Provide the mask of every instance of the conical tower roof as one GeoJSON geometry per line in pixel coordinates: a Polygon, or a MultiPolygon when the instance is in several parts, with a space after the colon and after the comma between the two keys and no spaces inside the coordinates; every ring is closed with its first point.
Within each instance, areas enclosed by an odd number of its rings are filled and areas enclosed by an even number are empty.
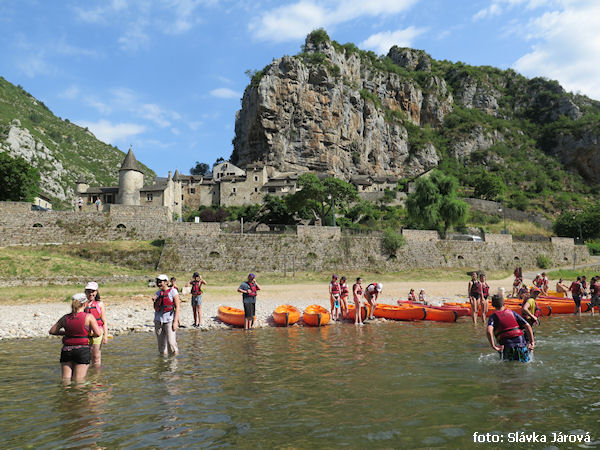
{"type": "Polygon", "coordinates": [[[132,170],[137,171],[141,173],[143,173],[141,169],[140,169],[137,161],[131,148],[130,148],[124,160],[120,169],[120,171],[127,170],[132,170]]]}
{"type": "Polygon", "coordinates": [[[173,181],[179,181],[180,179],[180,175],[177,169],[176,169],[174,174],[173,177],[173,181]]]}

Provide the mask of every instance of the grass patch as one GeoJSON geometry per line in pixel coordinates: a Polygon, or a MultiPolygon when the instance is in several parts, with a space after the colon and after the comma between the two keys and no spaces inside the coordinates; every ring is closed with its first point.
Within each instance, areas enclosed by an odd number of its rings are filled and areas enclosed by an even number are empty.
{"type": "Polygon", "coordinates": [[[568,280],[575,280],[579,276],[586,276],[589,282],[591,277],[600,275],[600,266],[595,266],[591,267],[587,267],[573,270],[571,269],[562,269],[548,272],[548,277],[552,279],[557,279],[562,278],[568,280]]]}
{"type": "MultiPolygon", "coordinates": [[[[539,235],[549,237],[553,235],[552,231],[544,228],[532,222],[522,222],[507,220],[506,223],[506,227],[510,234],[517,236],[534,235],[539,235]]],[[[493,224],[494,220],[469,220],[466,226],[481,228],[487,233],[500,234],[504,227],[504,223],[502,220],[493,224]]]]}

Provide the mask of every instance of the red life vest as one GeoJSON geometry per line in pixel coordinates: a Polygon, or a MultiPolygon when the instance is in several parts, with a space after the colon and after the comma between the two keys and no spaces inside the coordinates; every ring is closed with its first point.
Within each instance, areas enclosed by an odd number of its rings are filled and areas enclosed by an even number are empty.
{"type": "Polygon", "coordinates": [[[173,312],[175,304],[173,300],[169,296],[171,289],[171,288],[165,291],[161,290],[154,303],[154,307],[155,311],[160,312],[173,312]]]}
{"type": "Polygon", "coordinates": [[[517,321],[514,315],[513,311],[507,308],[501,311],[496,311],[494,314],[496,315],[498,326],[495,331],[496,339],[499,341],[505,339],[521,336],[524,334],[519,326],[517,321]]]}
{"type": "Polygon", "coordinates": [[[336,294],[340,294],[340,284],[337,282],[331,282],[331,294],[336,295],[336,294]]]}
{"type": "Polygon", "coordinates": [[[65,325],[64,323],[65,334],[62,340],[63,344],[68,346],[83,345],[90,345],[89,334],[89,330],[85,327],[85,323],[87,315],[85,312],[80,312],[75,314],[67,314],[65,317],[65,325]]]}
{"type": "Polygon", "coordinates": [[[191,280],[191,294],[196,296],[197,295],[201,295],[202,293],[200,281],[193,280],[192,282],[191,280]]]}
{"type": "Polygon", "coordinates": [[[473,297],[477,297],[481,296],[482,292],[482,287],[480,282],[478,281],[474,281],[476,282],[472,282],[470,293],[471,296],[473,297]]]}
{"type": "Polygon", "coordinates": [[[489,285],[486,283],[480,283],[482,287],[482,293],[484,297],[488,297],[489,295],[489,285]]]}
{"type": "Polygon", "coordinates": [[[342,296],[347,296],[349,293],[348,285],[345,283],[341,284],[340,285],[340,291],[342,296]]]}
{"type": "Polygon", "coordinates": [[[256,297],[257,295],[258,288],[255,282],[248,283],[249,287],[250,285],[250,290],[251,292],[247,294],[249,296],[256,297]]]}
{"type": "Polygon", "coordinates": [[[570,288],[570,291],[571,289],[573,295],[578,295],[581,293],[582,287],[580,282],[576,281],[577,282],[573,282],[570,288]]]}
{"type": "Polygon", "coordinates": [[[103,327],[103,322],[101,318],[101,314],[100,309],[97,305],[97,303],[95,300],[89,304],[90,305],[84,308],[84,312],[87,313],[91,314],[95,318],[97,322],[99,327],[103,327]]]}
{"type": "Polygon", "coordinates": [[[357,283],[356,282],[353,286],[353,293],[354,291],[356,286],[359,286],[359,289],[356,290],[356,294],[359,296],[363,295],[362,286],[357,283]]]}

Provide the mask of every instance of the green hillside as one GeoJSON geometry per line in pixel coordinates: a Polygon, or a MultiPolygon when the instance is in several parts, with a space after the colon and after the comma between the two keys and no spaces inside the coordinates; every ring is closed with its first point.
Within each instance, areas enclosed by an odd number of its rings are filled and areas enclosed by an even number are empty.
{"type": "MultiPolygon", "coordinates": [[[[56,208],[66,207],[70,205],[76,180],[82,175],[90,185],[115,185],[118,181],[118,171],[125,156],[123,152],[116,147],[101,142],[88,130],[72,123],[67,119],[62,119],[54,115],[43,102],[34,98],[20,86],[15,86],[0,76],[0,152],[7,152],[11,149],[7,142],[13,119],[18,119],[21,130],[28,130],[36,143],[40,143],[48,149],[49,159],[44,149],[24,150],[29,155],[22,155],[34,166],[38,168],[42,177],[40,191],[52,199],[56,208]]],[[[154,178],[155,174],[152,170],[140,163],[147,180],[154,178]]]]}

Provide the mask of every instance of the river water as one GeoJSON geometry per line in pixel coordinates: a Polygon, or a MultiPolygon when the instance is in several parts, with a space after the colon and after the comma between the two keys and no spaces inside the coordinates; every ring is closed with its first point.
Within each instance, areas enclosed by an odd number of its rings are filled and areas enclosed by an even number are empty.
{"type": "MultiPolygon", "coordinates": [[[[557,316],[549,318],[536,330],[537,348],[532,363],[502,363],[488,345],[481,324],[477,328],[466,320],[455,324],[390,322],[369,324],[358,328],[351,324],[337,324],[318,329],[300,327],[210,331],[182,330],[179,334],[181,356],[174,358],[157,357],[154,334],[121,335],[110,340],[103,353],[103,369],[90,369],[86,385],[65,387],[60,382],[58,338],[0,341],[0,367],[2,412],[0,419],[0,444],[1,448],[126,447],[342,447],[510,447],[508,433],[523,432],[521,437],[541,435],[552,441],[554,432],[566,436],[590,434],[592,448],[600,444],[600,317],[557,316]],[[504,443],[474,443],[473,433],[495,433],[487,440],[504,438],[504,443]]],[[[547,443],[540,446],[565,448],[565,443],[547,443]]]]}

